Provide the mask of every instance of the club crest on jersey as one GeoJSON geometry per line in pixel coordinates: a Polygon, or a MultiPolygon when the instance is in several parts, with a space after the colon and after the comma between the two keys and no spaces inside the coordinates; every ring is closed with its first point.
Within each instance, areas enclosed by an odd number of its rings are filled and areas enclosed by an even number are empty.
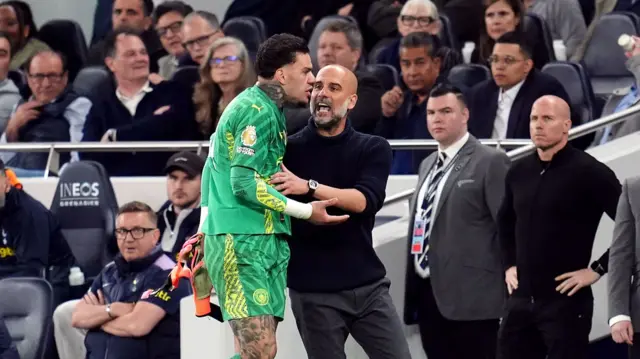
{"type": "Polygon", "coordinates": [[[257,141],[257,135],[256,131],[255,126],[247,126],[243,131],[241,135],[241,140],[243,145],[247,147],[252,147],[257,141]]]}

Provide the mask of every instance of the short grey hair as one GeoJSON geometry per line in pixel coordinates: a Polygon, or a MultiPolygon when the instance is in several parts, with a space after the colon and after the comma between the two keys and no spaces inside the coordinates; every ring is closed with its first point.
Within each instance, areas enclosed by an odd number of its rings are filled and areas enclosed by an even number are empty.
{"type": "Polygon", "coordinates": [[[323,32],[343,33],[347,40],[348,44],[352,50],[361,50],[363,46],[363,38],[361,33],[357,25],[349,21],[341,20],[335,20],[328,23],[323,30],[323,32]]]}
{"type": "Polygon", "coordinates": [[[427,8],[430,14],[433,18],[438,19],[439,15],[438,9],[434,2],[430,0],[408,0],[404,5],[401,10],[401,15],[405,13],[408,8],[412,7],[416,7],[427,8]]]}
{"type": "Polygon", "coordinates": [[[187,15],[183,21],[184,24],[191,22],[194,18],[198,17],[206,21],[213,30],[216,31],[220,29],[220,23],[216,15],[207,11],[198,10],[190,13],[191,14],[187,15]]]}

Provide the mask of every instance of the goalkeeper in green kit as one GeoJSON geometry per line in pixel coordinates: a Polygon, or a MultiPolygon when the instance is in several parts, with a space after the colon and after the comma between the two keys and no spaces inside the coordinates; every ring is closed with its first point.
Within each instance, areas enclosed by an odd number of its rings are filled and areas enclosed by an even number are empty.
{"type": "Polygon", "coordinates": [[[212,283],[219,300],[223,319],[229,321],[235,337],[236,358],[272,359],[276,353],[276,325],[284,316],[286,297],[286,277],[289,254],[287,238],[290,234],[290,216],[311,221],[317,224],[333,224],[346,221],[349,216],[329,216],[325,207],[336,205],[337,199],[303,204],[284,197],[269,184],[269,178],[279,171],[285,151],[287,137],[285,120],[282,109],[285,102],[307,105],[314,81],[309,50],[304,40],[286,33],[273,36],[263,43],[258,51],[255,65],[259,83],[242,92],[227,106],[211,139],[211,147],[202,176],[202,208],[199,233],[187,242],[182,254],[189,252],[194,258],[192,281],[196,294],[196,315],[207,315],[210,309],[208,296],[212,283]],[[197,261],[204,258],[204,266],[197,261]],[[206,282],[208,271],[210,284],[206,282]]]}

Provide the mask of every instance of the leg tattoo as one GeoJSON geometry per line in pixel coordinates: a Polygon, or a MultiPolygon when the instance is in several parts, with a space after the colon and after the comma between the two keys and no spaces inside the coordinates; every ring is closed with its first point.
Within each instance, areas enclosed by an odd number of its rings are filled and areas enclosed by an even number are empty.
{"type": "Polygon", "coordinates": [[[273,359],[276,354],[276,322],[273,316],[259,316],[229,321],[235,337],[238,339],[240,346],[241,359],[273,359]]]}

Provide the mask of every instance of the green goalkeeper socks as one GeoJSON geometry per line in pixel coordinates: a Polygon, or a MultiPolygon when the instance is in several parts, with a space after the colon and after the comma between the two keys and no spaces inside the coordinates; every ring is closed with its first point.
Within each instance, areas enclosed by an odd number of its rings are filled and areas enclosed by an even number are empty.
{"type": "Polygon", "coordinates": [[[229,359],[241,359],[241,355],[240,354],[236,354],[231,358],[229,359]]]}

